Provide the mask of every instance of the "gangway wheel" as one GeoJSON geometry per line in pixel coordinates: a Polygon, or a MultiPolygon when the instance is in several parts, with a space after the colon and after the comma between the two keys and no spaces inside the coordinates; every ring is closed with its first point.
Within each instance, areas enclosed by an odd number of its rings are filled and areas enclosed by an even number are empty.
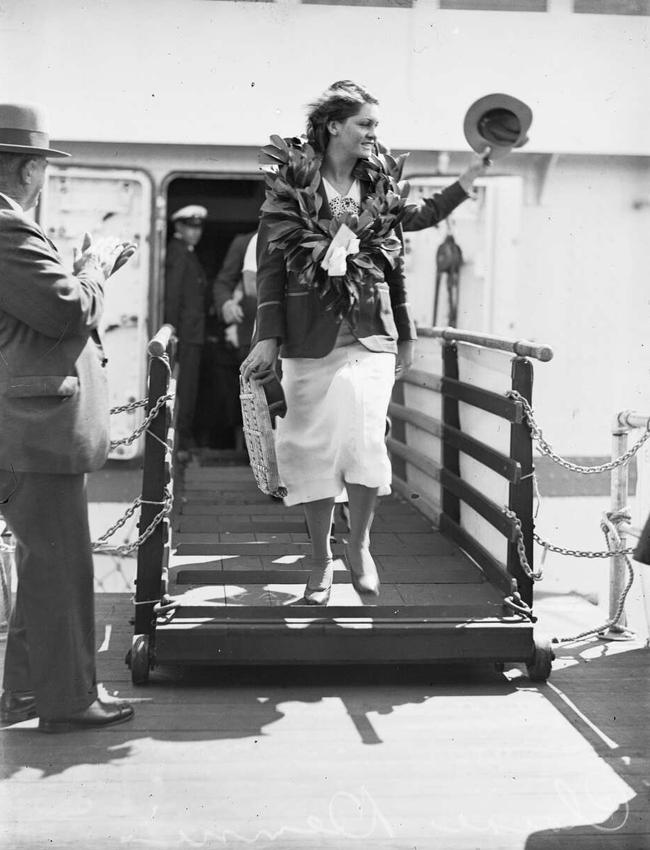
{"type": "Polygon", "coordinates": [[[533,654],[531,660],[526,663],[528,678],[534,682],[546,682],[550,676],[552,668],[552,662],[555,658],[555,654],[552,649],[550,639],[535,637],[533,654]]]}
{"type": "Polygon", "coordinates": [[[139,685],[146,684],[149,679],[149,675],[152,664],[149,641],[149,636],[141,634],[133,637],[129,660],[129,664],[131,671],[131,677],[133,684],[139,685]]]}

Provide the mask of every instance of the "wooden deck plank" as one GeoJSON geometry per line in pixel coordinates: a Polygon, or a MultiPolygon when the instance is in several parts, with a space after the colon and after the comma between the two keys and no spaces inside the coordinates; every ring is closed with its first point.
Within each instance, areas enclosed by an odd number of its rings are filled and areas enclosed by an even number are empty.
{"type": "MultiPolygon", "coordinates": [[[[292,563],[281,564],[275,559],[261,557],[255,558],[227,557],[215,559],[205,555],[205,561],[194,561],[190,558],[182,565],[173,565],[170,571],[172,586],[203,583],[210,584],[227,583],[243,577],[241,573],[246,570],[245,580],[249,583],[305,582],[309,574],[309,570],[305,569],[304,558],[298,558],[292,563]]],[[[484,580],[477,571],[462,572],[454,567],[442,569],[421,566],[411,567],[386,568],[379,564],[379,572],[383,584],[451,584],[455,585],[467,583],[483,584],[484,580]]],[[[334,560],[334,583],[349,583],[352,579],[342,560],[334,560]]]]}
{"type": "MultiPolygon", "coordinates": [[[[280,658],[291,658],[290,642],[286,648],[286,618],[305,618],[313,640],[315,619],[343,618],[350,628],[367,630],[368,622],[353,620],[363,611],[372,616],[373,635],[359,636],[354,645],[361,658],[377,650],[380,624],[383,629],[407,623],[430,624],[437,618],[453,646],[452,630],[460,624],[483,620],[506,623],[512,619],[502,603],[502,595],[489,585],[482,571],[403,499],[382,499],[372,534],[372,547],[383,584],[379,598],[360,597],[353,588],[344,561],[335,561],[336,576],[327,610],[319,615],[303,602],[302,591],[308,574],[300,565],[311,551],[302,515],[286,513],[282,504],[267,502],[259,515],[247,501],[255,500],[256,490],[250,471],[231,469],[220,479],[219,470],[202,468],[199,477],[187,469],[174,518],[174,546],[169,573],[169,592],[182,602],[171,623],[157,629],[158,652],[171,651],[171,657],[183,657],[183,647],[177,641],[192,640],[188,656],[199,660],[202,632],[206,656],[216,662],[215,644],[222,660],[229,657],[268,662],[276,649],[280,658]],[[250,652],[236,648],[222,630],[227,622],[237,626],[237,646],[241,645],[246,628],[250,631],[250,652]],[[238,495],[242,514],[227,503],[238,495]],[[228,513],[220,513],[222,503],[229,507],[228,513]],[[200,501],[210,492],[210,504],[200,501]],[[209,590],[220,587],[222,596],[209,590]]],[[[339,661],[352,649],[328,627],[317,630],[326,644],[309,650],[310,656],[339,661]]],[[[336,559],[342,557],[346,526],[337,510],[334,552],[336,559]]],[[[531,656],[532,643],[518,644],[520,656],[508,654],[508,658],[531,656]]]]}
{"type": "Polygon", "coordinates": [[[100,732],[45,736],[36,733],[34,720],[0,731],[2,774],[0,846],[13,850],[111,848],[254,847],[266,850],[338,850],[371,846],[380,850],[477,850],[646,850],[650,830],[647,791],[650,750],[645,719],[649,711],[650,650],[591,642],[592,660],[583,660],[584,647],[561,647],[551,682],[571,706],[549,686],[533,686],[524,678],[502,676],[486,665],[324,667],[313,663],[305,667],[156,669],[149,687],[133,687],[123,660],[130,638],[133,607],[127,594],[97,596],[97,643],[111,626],[109,643],[98,655],[98,676],[110,692],[136,701],[135,721],[100,732]]]}

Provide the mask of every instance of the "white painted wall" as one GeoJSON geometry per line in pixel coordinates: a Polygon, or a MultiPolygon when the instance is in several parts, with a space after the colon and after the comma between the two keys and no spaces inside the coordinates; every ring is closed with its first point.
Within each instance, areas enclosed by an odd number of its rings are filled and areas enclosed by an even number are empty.
{"type": "Polygon", "coordinates": [[[520,294],[513,305],[516,333],[547,342],[555,349],[555,360],[537,367],[535,395],[545,436],[567,454],[609,454],[612,417],[618,410],[630,408],[650,413],[650,171],[648,159],[560,157],[556,167],[550,172],[541,205],[530,204],[523,208],[520,259],[520,294]],[[641,199],[646,204],[637,208],[633,205],[641,199]]]}
{"type": "Polygon", "coordinates": [[[503,90],[526,99],[535,115],[527,149],[500,162],[494,172],[522,176],[524,199],[508,229],[517,250],[511,254],[498,231],[500,261],[509,269],[494,288],[493,332],[536,338],[555,347],[555,361],[538,367],[534,402],[546,435],[565,454],[607,454],[612,414],[624,406],[650,411],[650,363],[648,358],[650,239],[650,96],[649,17],[570,14],[568,0],[554,0],[548,13],[445,12],[432,0],[420,0],[413,9],[300,5],[292,2],[258,3],[199,0],[63,0],[57,4],[33,0],[5,0],[0,11],[0,100],[32,100],[47,104],[54,139],[115,142],[86,151],[93,164],[136,165],[143,154],[159,179],[194,152],[196,170],[237,171],[255,169],[255,151],[271,132],[290,134],[302,131],[305,105],[335,78],[351,77],[367,84],[383,101],[382,137],[396,149],[414,149],[408,171],[434,170],[439,150],[451,151],[453,173],[468,161],[461,120],[470,102],[491,90],[503,90]],[[544,181],[545,152],[561,156],[544,181]],[[152,142],[151,147],[128,147],[124,142],[152,142]]]}
{"type": "Polygon", "coordinates": [[[294,134],[304,127],[304,107],[334,79],[350,77],[366,84],[381,99],[384,109],[383,134],[394,147],[465,150],[461,121],[469,104],[490,91],[505,91],[527,100],[535,114],[529,150],[650,154],[649,18],[620,15],[579,15],[568,13],[568,0],[552,3],[550,13],[442,11],[434,0],[420,0],[413,9],[266,3],[190,0],[70,0],[54,3],[37,0],[4,0],[0,15],[1,99],[43,101],[51,108],[52,135],[58,138],[149,142],[260,145],[271,132],[294,134]]]}

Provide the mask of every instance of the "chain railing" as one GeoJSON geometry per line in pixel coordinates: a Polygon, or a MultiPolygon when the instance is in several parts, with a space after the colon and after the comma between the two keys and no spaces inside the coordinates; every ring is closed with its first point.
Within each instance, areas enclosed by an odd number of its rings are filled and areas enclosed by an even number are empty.
{"type": "Polygon", "coordinates": [[[522,395],[515,391],[509,391],[506,395],[521,403],[524,410],[524,414],[531,430],[532,438],[537,444],[541,452],[550,458],[557,464],[571,471],[582,474],[596,474],[612,470],[625,465],[634,457],[650,437],[650,422],[645,432],[637,442],[627,451],[620,456],[604,464],[590,466],[575,464],[557,454],[543,436],[543,434],[536,421],[534,411],[529,402],[522,395]]]}
{"type": "MultiPolygon", "coordinates": [[[[120,445],[129,445],[136,441],[140,436],[148,430],[151,423],[154,420],[162,406],[173,399],[173,395],[168,393],[159,397],[154,405],[141,424],[135,429],[131,435],[117,440],[111,441],[110,446],[113,449],[120,445]]],[[[128,403],[128,404],[112,408],[110,414],[115,414],[125,412],[129,412],[141,407],[145,407],[148,403],[148,397],[144,399],[128,403]]]]}
{"type": "Polygon", "coordinates": [[[118,520],[102,535],[92,544],[93,550],[99,554],[113,554],[121,556],[127,556],[137,551],[140,545],[148,539],[161,521],[170,514],[172,507],[172,493],[167,489],[165,494],[165,498],[161,501],[150,501],[137,497],[118,520]],[[162,507],[144,531],[134,541],[116,546],[107,545],[108,539],[114,535],[136,512],[142,504],[157,505],[162,507]]]}
{"type": "MultiPolygon", "coordinates": [[[[634,547],[626,547],[624,532],[630,528],[631,513],[627,505],[627,466],[650,438],[650,418],[627,411],[618,414],[613,432],[614,444],[611,461],[601,464],[588,466],[574,463],[559,455],[545,438],[536,420],[533,408],[525,397],[515,391],[509,391],[506,395],[520,403],[533,440],[542,454],[550,458],[553,462],[574,473],[587,475],[612,472],[612,509],[604,514],[601,524],[607,548],[603,550],[582,550],[556,545],[533,533],[533,540],[544,549],[540,569],[534,572],[527,561],[520,521],[515,513],[504,507],[504,512],[514,523],[518,556],[523,571],[532,582],[542,580],[544,562],[548,552],[580,558],[593,559],[611,559],[610,580],[610,616],[605,624],[585,631],[571,637],[555,639],[558,643],[573,642],[595,634],[602,636],[625,634],[625,602],[634,581],[635,571],[630,557],[634,552],[634,547]],[[627,434],[630,429],[642,427],[644,431],[631,447],[627,448],[627,434]]],[[[538,500],[539,492],[536,476],[533,471],[533,479],[538,500]]]]}
{"type": "MultiPolygon", "coordinates": [[[[124,590],[133,590],[133,579],[123,567],[119,559],[135,557],[140,547],[152,536],[156,529],[172,511],[172,490],[165,486],[162,499],[158,501],[147,500],[138,495],[112,525],[91,544],[94,554],[114,556],[113,569],[101,577],[96,570],[95,583],[100,591],[115,583],[109,578],[114,574],[120,574],[124,590]],[[134,521],[143,505],[161,508],[134,540],[111,546],[110,539],[130,521],[134,521]]],[[[0,541],[0,634],[5,629],[11,606],[11,580],[15,554],[15,548],[12,536],[7,527],[0,541]]],[[[164,392],[159,395],[142,422],[129,436],[110,442],[111,449],[121,445],[130,445],[146,433],[155,439],[160,440],[149,428],[163,407],[174,398],[173,392],[164,392]]],[[[148,397],[111,408],[110,415],[132,412],[149,405],[148,397]]],[[[169,362],[164,350],[158,342],[159,333],[150,344],[149,350],[150,360],[161,360],[169,370],[169,362]]]]}

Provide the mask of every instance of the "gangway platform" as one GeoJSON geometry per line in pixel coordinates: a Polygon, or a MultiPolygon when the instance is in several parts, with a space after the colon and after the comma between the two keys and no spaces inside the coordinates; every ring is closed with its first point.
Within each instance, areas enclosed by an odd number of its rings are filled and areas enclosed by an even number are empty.
{"type": "Polygon", "coordinates": [[[331,598],[326,608],[305,604],[302,596],[308,573],[302,565],[310,547],[300,507],[289,509],[259,492],[248,467],[201,467],[197,465],[186,469],[172,525],[175,550],[170,559],[168,594],[179,604],[166,624],[164,614],[156,628],[156,653],[171,663],[283,663],[320,661],[324,663],[426,661],[474,659],[521,660],[530,657],[530,624],[503,607],[503,596],[492,586],[478,566],[405,501],[396,496],[380,499],[372,535],[372,549],[380,573],[381,593],[370,603],[354,591],[342,549],[346,531],[341,517],[335,530],[335,573],[331,598]]]}
{"type": "MultiPolygon", "coordinates": [[[[339,515],[334,530],[335,581],[328,606],[307,605],[302,595],[308,574],[304,566],[310,547],[301,508],[289,508],[259,491],[248,466],[203,465],[197,457],[187,466],[172,463],[172,421],[153,422],[145,456],[141,531],[163,498],[173,497],[173,514],[139,550],[135,626],[130,662],[134,682],[144,683],[158,664],[412,663],[473,661],[526,663],[531,680],[544,681],[551,672],[551,645],[535,634],[532,607],[532,449],[521,403],[510,392],[531,394],[532,370],[529,360],[511,349],[500,374],[482,347],[469,343],[468,352],[459,353],[457,340],[443,342],[440,375],[416,367],[395,390],[390,410],[395,422],[388,443],[393,459],[394,495],[379,500],[370,543],[382,580],[379,598],[362,598],[354,590],[344,556],[345,524],[339,515]],[[437,442],[438,455],[422,443],[422,436],[437,442]],[[418,409],[418,394],[425,392],[427,401],[418,409]]],[[[149,398],[153,401],[169,391],[162,366],[159,377],[151,373],[149,398]]]]}

